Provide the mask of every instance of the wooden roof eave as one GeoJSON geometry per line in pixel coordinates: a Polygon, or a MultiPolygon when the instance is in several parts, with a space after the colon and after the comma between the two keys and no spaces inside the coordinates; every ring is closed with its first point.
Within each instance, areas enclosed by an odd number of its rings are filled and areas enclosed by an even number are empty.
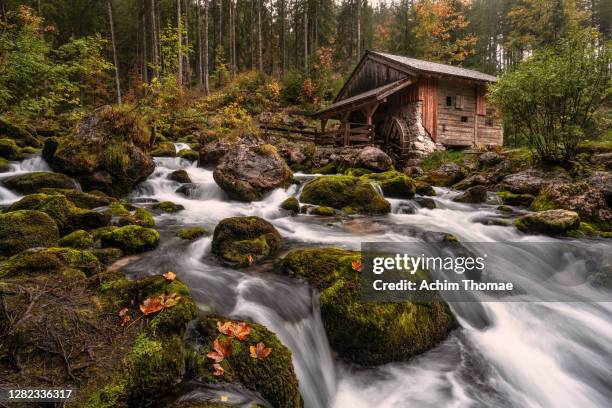
{"type": "Polygon", "coordinates": [[[394,86],[387,88],[387,86],[381,87],[382,88],[380,92],[363,99],[359,99],[353,102],[342,105],[335,108],[331,104],[331,106],[313,114],[313,116],[323,119],[328,119],[336,117],[340,117],[347,112],[357,111],[369,106],[382,103],[386,101],[387,97],[405,88],[414,83],[412,79],[407,78],[400,81],[394,86]]]}

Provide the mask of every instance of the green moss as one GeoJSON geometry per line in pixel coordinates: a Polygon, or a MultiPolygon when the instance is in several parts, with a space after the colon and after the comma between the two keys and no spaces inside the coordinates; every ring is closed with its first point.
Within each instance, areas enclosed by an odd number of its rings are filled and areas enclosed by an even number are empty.
{"type": "Polygon", "coordinates": [[[44,213],[39,211],[25,210],[13,211],[4,214],[0,214],[0,255],[9,256],[30,248],[56,246],[59,238],[59,232],[57,226],[51,217],[44,213]]]}
{"type": "Polygon", "coordinates": [[[317,206],[310,211],[310,214],[314,215],[325,216],[331,216],[335,215],[335,211],[333,208],[324,206],[317,206]]]}
{"type": "Polygon", "coordinates": [[[184,149],[180,151],[179,150],[178,155],[182,158],[191,161],[197,161],[199,158],[199,154],[197,151],[190,149],[184,149]]]}
{"type": "Polygon", "coordinates": [[[342,173],[346,175],[358,177],[369,174],[374,173],[372,170],[361,168],[348,168],[342,173]]]}
{"type": "Polygon", "coordinates": [[[203,227],[197,226],[192,227],[188,227],[180,229],[176,234],[179,238],[189,240],[194,240],[208,234],[209,233],[207,229],[203,227]]]}
{"type": "Polygon", "coordinates": [[[97,259],[91,252],[67,248],[46,248],[42,249],[33,249],[19,253],[0,263],[0,276],[7,277],[23,274],[35,275],[36,274],[48,273],[61,270],[65,268],[75,268],[79,269],[89,276],[100,271],[101,266],[97,259]]]}
{"type": "Polygon", "coordinates": [[[428,183],[422,180],[414,180],[415,190],[417,194],[424,196],[435,196],[436,194],[434,188],[428,183]]]}
{"type": "Polygon", "coordinates": [[[517,194],[509,192],[499,192],[498,195],[501,199],[503,203],[509,205],[513,205],[530,206],[534,201],[535,197],[530,194],[517,194]]]}
{"type": "Polygon", "coordinates": [[[91,234],[84,230],[77,230],[63,237],[59,241],[59,245],[63,247],[70,247],[80,249],[86,249],[93,248],[94,243],[93,238],[91,234]]]}
{"type": "Polygon", "coordinates": [[[433,153],[422,159],[420,163],[420,167],[426,172],[428,172],[437,169],[440,165],[448,163],[462,163],[465,158],[464,152],[461,150],[446,150],[444,151],[437,151],[433,153]]]}
{"type": "Polygon", "coordinates": [[[60,233],[65,234],[80,229],[86,230],[106,226],[110,221],[110,216],[104,213],[78,208],[63,195],[48,195],[40,193],[27,196],[11,205],[10,210],[16,210],[29,209],[43,212],[49,215],[55,222],[59,229],[60,233]]]}
{"type": "Polygon", "coordinates": [[[530,210],[538,212],[556,209],[560,207],[553,201],[548,197],[546,193],[541,193],[533,200],[530,206],[530,210]]]}
{"type": "Polygon", "coordinates": [[[404,174],[395,170],[390,170],[385,172],[379,173],[366,174],[361,177],[363,180],[370,181],[378,184],[386,197],[401,198],[411,199],[415,194],[416,189],[412,180],[404,174]]]}
{"type": "Polygon", "coordinates": [[[367,214],[387,214],[390,210],[390,205],[374,188],[371,184],[355,177],[349,176],[327,176],[325,177],[318,177],[308,182],[304,187],[300,196],[300,201],[317,205],[328,206],[336,209],[340,209],[349,206],[356,210],[357,212],[367,214]]]}
{"type": "Polygon", "coordinates": [[[13,140],[6,138],[2,138],[0,141],[0,157],[4,158],[8,160],[18,160],[22,158],[21,150],[17,144],[13,140]]]}
{"type": "Polygon", "coordinates": [[[442,240],[444,242],[455,242],[453,243],[459,242],[459,239],[453,234],[448,233],[446,234],[445,234],[442,240]]]}
{"type": "Polygon", "coordinates": [[[101,235],[101,242],[103,246],[110,247],[115,247],[119,248],[126,253],[138,253],[147,251],[156,248],[159,242],[159,233],[153,229],[146,228],[134,225],[129,225],[127,226],[121,227],[101,235]]]}
{"type": "Polygon", "coordinates": [[[3,180],[3,184],[9,189],[17,191],[22,194],[32,194],[37,192],[43,188],[73,189],[75,185],[73,181],[68,176],[59,173],[41,172],[33,172],[9,177],[3,180]]]}
{"type": "Polygon", "coordinates": [[[294,197],[289,197],[282,202],[280,206],[283,209],[291,212],[294,214],[296,214],[300,212],[300,205],[298,199],[294,197]]]}
{"type": "MultiPolygon", "coordinates": [[[[199,319],[197,327],[203,347],[197,358],[197,370],[199,375],[204,381],[212,383],[238,382],[248,389],[259,393],[272,407],[285,408],[299,408],[304,405],[299,390],[298,382],[293,368],[290,350],[281,343],[275,334],[258,324],[247,322],[252,331],[243,342],[236,339],[231,340],[232,355],[220,363],[226,372],[219,378],[213,375],[212,361],[206,357],[207,353],[213,350],[212,345],[215,339],[220,334],[217,329],[217,321],[225,322],[227,319],[210,316],[199,319]],[[266,359],[255,359],[250,356],[249,347],[261,342],[273,350],[266,359]]],[[[221,341],[226,340],[225,336],[221,335],[221,341]]]]}
{"type": "Polygon", "coordinates": [[[11,167],[10,163],[8,160],[1,157],[0,158],[0,173],[4,173],[10,171],[11,167]]]}
{"type": "Polygon", "coordinates": [[[282,271],[287,274],[301,277],[320,290],[321,313],[330,344],[339,355],[348,361],[366,366],[374,366],[384,364],[388,362],[405,360],[434,346],[445,338],[452,329],[456,327],[456,323],[447,305],[440,301],[421,303],[404,302],[398,303],[386,303],[360,302],[359,273],[352,269],[352,262],[360,258],[360,253],[334,248],[319,248],[291,251],[283,260],[282,271]]]}
{"type": "Polygon", "coordinates": [[[136,221],[136,225],[139,225],[145,227],[151,227],[155,226],[155,221],[151,213],[145,209],[143,208],[137,208],[134,213],[134,217],[136,221]]]}
{"type": "Polygon", "coordinates": [[[109,206],[109,210],[112,216],[115,217],[127,217],[131,215],[130,211],[121,203],[117,201],[116,202],[112,202],[109,206]]]}
{"type": "Polygon", "coordinates": [[[43,188],[42,188],[39,193],[50,195],[57,195],[59,194],[64,196],[76,206],[85,209],[91,209],[106,206],[117,200],[102,193],[95,194],[82,192],[73,189],[43,188]]]}
{"type": "Polygon", "coordinates": [[[176,148],[172,142],[162,141],[164,142],[156,143],[156,144],[150,154],[154,157],[176,157],[176,148]]]}
{"type": "Polygon", "coordinates": [[[580,225],[580,219],[577,213],[564,210],[548,210],[546,211],[529,213],[516,220],[514,225],[521,231],[531,233],[541,233],[549,235],[564,235],[573,230],[577,230],[580,225]]]}
{"type": "Polygon", "coordinates": [[[277,230],[268,222],[258,217],[233,217],[222,220],[216,227],[214,231],[212,245],[212,252],[227,262],[238,264],[240,266],[249,266],[252,262],[262,260],[272,256],[277,252],[281,244],[281,237],[277,230]]]}
{"type": "Polygon", "coordinates": [[[162,211],[168,213],[175,213],[180,211],[184,209],[184,206],[168,201],[163,201],[165,202],[160,202],[153,205],[153,209],[162,211]]]}
{"type": "Polygon", "coordinates": [[[314,167],[311,169],[311,173],[316,174],[325,174],[323,175],[336,174],[337,172],[336,162],[331,162],[321,167],[314,167]]]}
{"type": "Polygon", "coordinates": [[[181,183],[191,183],[192,181],[189,176],[186,170],[182,169],[179,169],[172,172],[168,175],[168,179],[181,183]]]}
{"type": "Polygon", "coordinates": [[[123,256],[123,252],[120,248],[115,248],[109,247],[111,248],[94,248],[89,251],[103,264],[106,265],[110,264],[123,256]]]}

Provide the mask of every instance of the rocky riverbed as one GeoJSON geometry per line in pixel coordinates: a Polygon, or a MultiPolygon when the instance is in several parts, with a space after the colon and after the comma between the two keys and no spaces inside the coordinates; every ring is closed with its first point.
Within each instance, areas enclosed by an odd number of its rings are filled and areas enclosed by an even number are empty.
{"type": "MultiPolygon", "coordinates": [[[[589,156],[580,170],[530,166],[511,152],[483,152],[430,169],[418,166],[396,169],[388,155],[375,148],[345,150],[262,140],[181,144],[153,139],[128,117],[119,128],[111,114],[101,109],[68,138],[46,139],[44,154],[11,161],[0,179],[3,212],[0,216],[0,290],[2,294],[0,376],[2,383],[35,386],[71,386],[80,389],[72,406],[160,406],[203,407],[259,405],[281,407],[464,406],[606,406],[611,397],[612,311],[609,303],[446,302],[373,304],[359,302],[359,277],[353,268],[362,241],[463,242],[572,242],[589,253],[610,253],[610,166],[600,152],[589,156]]],[[[563,255],[554,248],[536,263],[525,263],[537,287],[542,271],[536,266],[563,255]]],[[[588,290],[608,290],[610,270],[587,283],[588,290]]],[[[498,255],[509,262],[536,256],[519,250],[498,255]]]]}

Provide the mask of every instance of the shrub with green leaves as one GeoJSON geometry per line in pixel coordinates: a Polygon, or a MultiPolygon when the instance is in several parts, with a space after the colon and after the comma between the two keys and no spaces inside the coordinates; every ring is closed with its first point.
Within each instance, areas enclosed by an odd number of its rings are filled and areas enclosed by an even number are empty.
{"type": "Polygon", "coordinates": [[[505,123],[510,125],[524,137],[537,159],[544,162],[562,162],[571,158],[576,154],[579,143],[590,136],[589,129],[593,129],[594,114],[598,108],[611,94],[612,41],[603,41],[594,30],[577,31],[560,40],[556,44],[539,49],[529,58],[520,64],[517,69],[502,76],[498,82],[491,87],[490,95],[494,103],[500,108],[505,123]]]}

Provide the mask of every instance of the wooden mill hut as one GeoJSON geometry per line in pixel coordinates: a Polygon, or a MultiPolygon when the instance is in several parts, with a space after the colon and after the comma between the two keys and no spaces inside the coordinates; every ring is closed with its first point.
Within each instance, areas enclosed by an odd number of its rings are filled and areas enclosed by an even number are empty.
{"type": "Polygon", "coordinates": [[[367,51],[330,105],[312,115],[321,120],[321,129],[314,138],[318,144],[339,144],[376,143],[400,160],[429,153],[437,147],[464,147],[480,145],[501,145],[503,140],[503,130],[493,108],[487,105],[485,98],[487,84],[496,81],[496,77],[473,70],[374,51],[367,51]],[[325,130],[329,119],[340,120],[340,126],[332,130],[325,130]]]}

